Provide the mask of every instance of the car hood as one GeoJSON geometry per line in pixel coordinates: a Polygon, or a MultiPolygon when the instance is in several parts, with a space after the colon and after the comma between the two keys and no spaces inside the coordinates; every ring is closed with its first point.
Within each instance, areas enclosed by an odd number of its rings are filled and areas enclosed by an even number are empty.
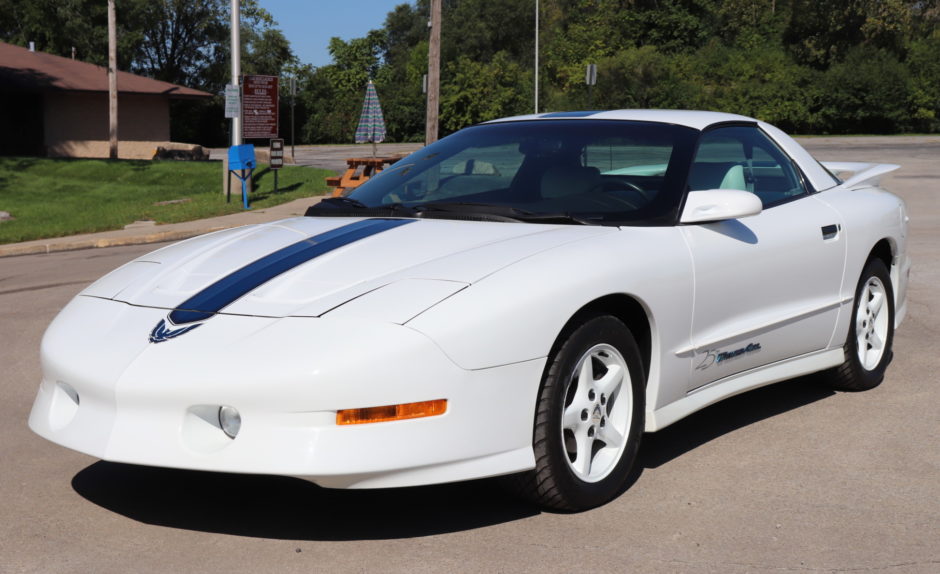
{"type": "Polygon", "coordinates": [[[397,219],[325,218],[300,217],[267,224],[243,227],[209,234],[163,248],[126,264],[85,289],[81,295],[119,301],[137,306],[176,310],[178,317],[168,316],[173,323],[193,322],[214,313],[275,317],[298,316],[319,316],[367,293],[397,284],[384,299],[389,305],[414,306],[408,299],[410,292],[420,297],[440,300],[512,263],[562,244],[616,231],[609,227],[442,220],[397,219]],[[195,313],[183,318],[180,309],[195,313]]]}

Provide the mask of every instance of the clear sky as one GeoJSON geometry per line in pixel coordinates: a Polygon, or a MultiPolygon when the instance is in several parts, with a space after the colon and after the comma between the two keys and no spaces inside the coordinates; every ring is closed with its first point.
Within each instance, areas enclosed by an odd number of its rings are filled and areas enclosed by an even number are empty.
{"type": "Polygon", "coordinates": [[[346,40],[365,36],[369,30],[380,28],[384,23],[387,14],[400,4],[414,4],[409,0],[259,0],[259,4],[273,15],[283,33],[290,42],[293,50],[302,63],[322,66],[331,63],[327,48],[330,38],[336,36],[346,40]]]}

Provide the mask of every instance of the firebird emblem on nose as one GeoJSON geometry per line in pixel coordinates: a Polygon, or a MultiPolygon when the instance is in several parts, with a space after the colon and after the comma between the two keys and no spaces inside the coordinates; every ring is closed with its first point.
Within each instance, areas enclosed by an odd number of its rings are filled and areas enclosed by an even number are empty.
{"type": "Polygon", "coordinates": [[[160,343],[184,334],[200,326],[202,323],[187,326],[177,329],[169,329],[166,324],[166,320],[160,320],[160,321],[151,332],[149,336],[149,341],[152,343],[160,343]]]}

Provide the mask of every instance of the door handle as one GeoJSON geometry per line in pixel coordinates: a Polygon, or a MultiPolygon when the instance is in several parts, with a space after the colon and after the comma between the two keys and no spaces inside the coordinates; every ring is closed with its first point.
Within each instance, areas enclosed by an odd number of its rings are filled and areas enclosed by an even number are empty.
{"type": "Polygon", "coordinates": [[[823,240],[827,240],[835,238],[839,234],[837,233],[841,230],[841,226],[836,224],[832,224],[821,227],[822,236],[823,240]]]}

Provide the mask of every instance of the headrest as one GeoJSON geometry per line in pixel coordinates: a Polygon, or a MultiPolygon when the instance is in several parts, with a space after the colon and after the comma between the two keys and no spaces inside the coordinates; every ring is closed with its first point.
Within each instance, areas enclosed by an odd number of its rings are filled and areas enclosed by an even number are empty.
{"type": "Polygon", "coordinates": [[[747,190],[747,188],[743,165],[734,165],[725,174],[719,186],[719,189],[747,190]]]}
{"type": "Polygon", "coordinates": [[[689,177],[689,186],[692,191],[714,189],[736,189],[743,190],[747,189],[742,165],[733,163],[703,163],[693,163],[689,177]]]}

